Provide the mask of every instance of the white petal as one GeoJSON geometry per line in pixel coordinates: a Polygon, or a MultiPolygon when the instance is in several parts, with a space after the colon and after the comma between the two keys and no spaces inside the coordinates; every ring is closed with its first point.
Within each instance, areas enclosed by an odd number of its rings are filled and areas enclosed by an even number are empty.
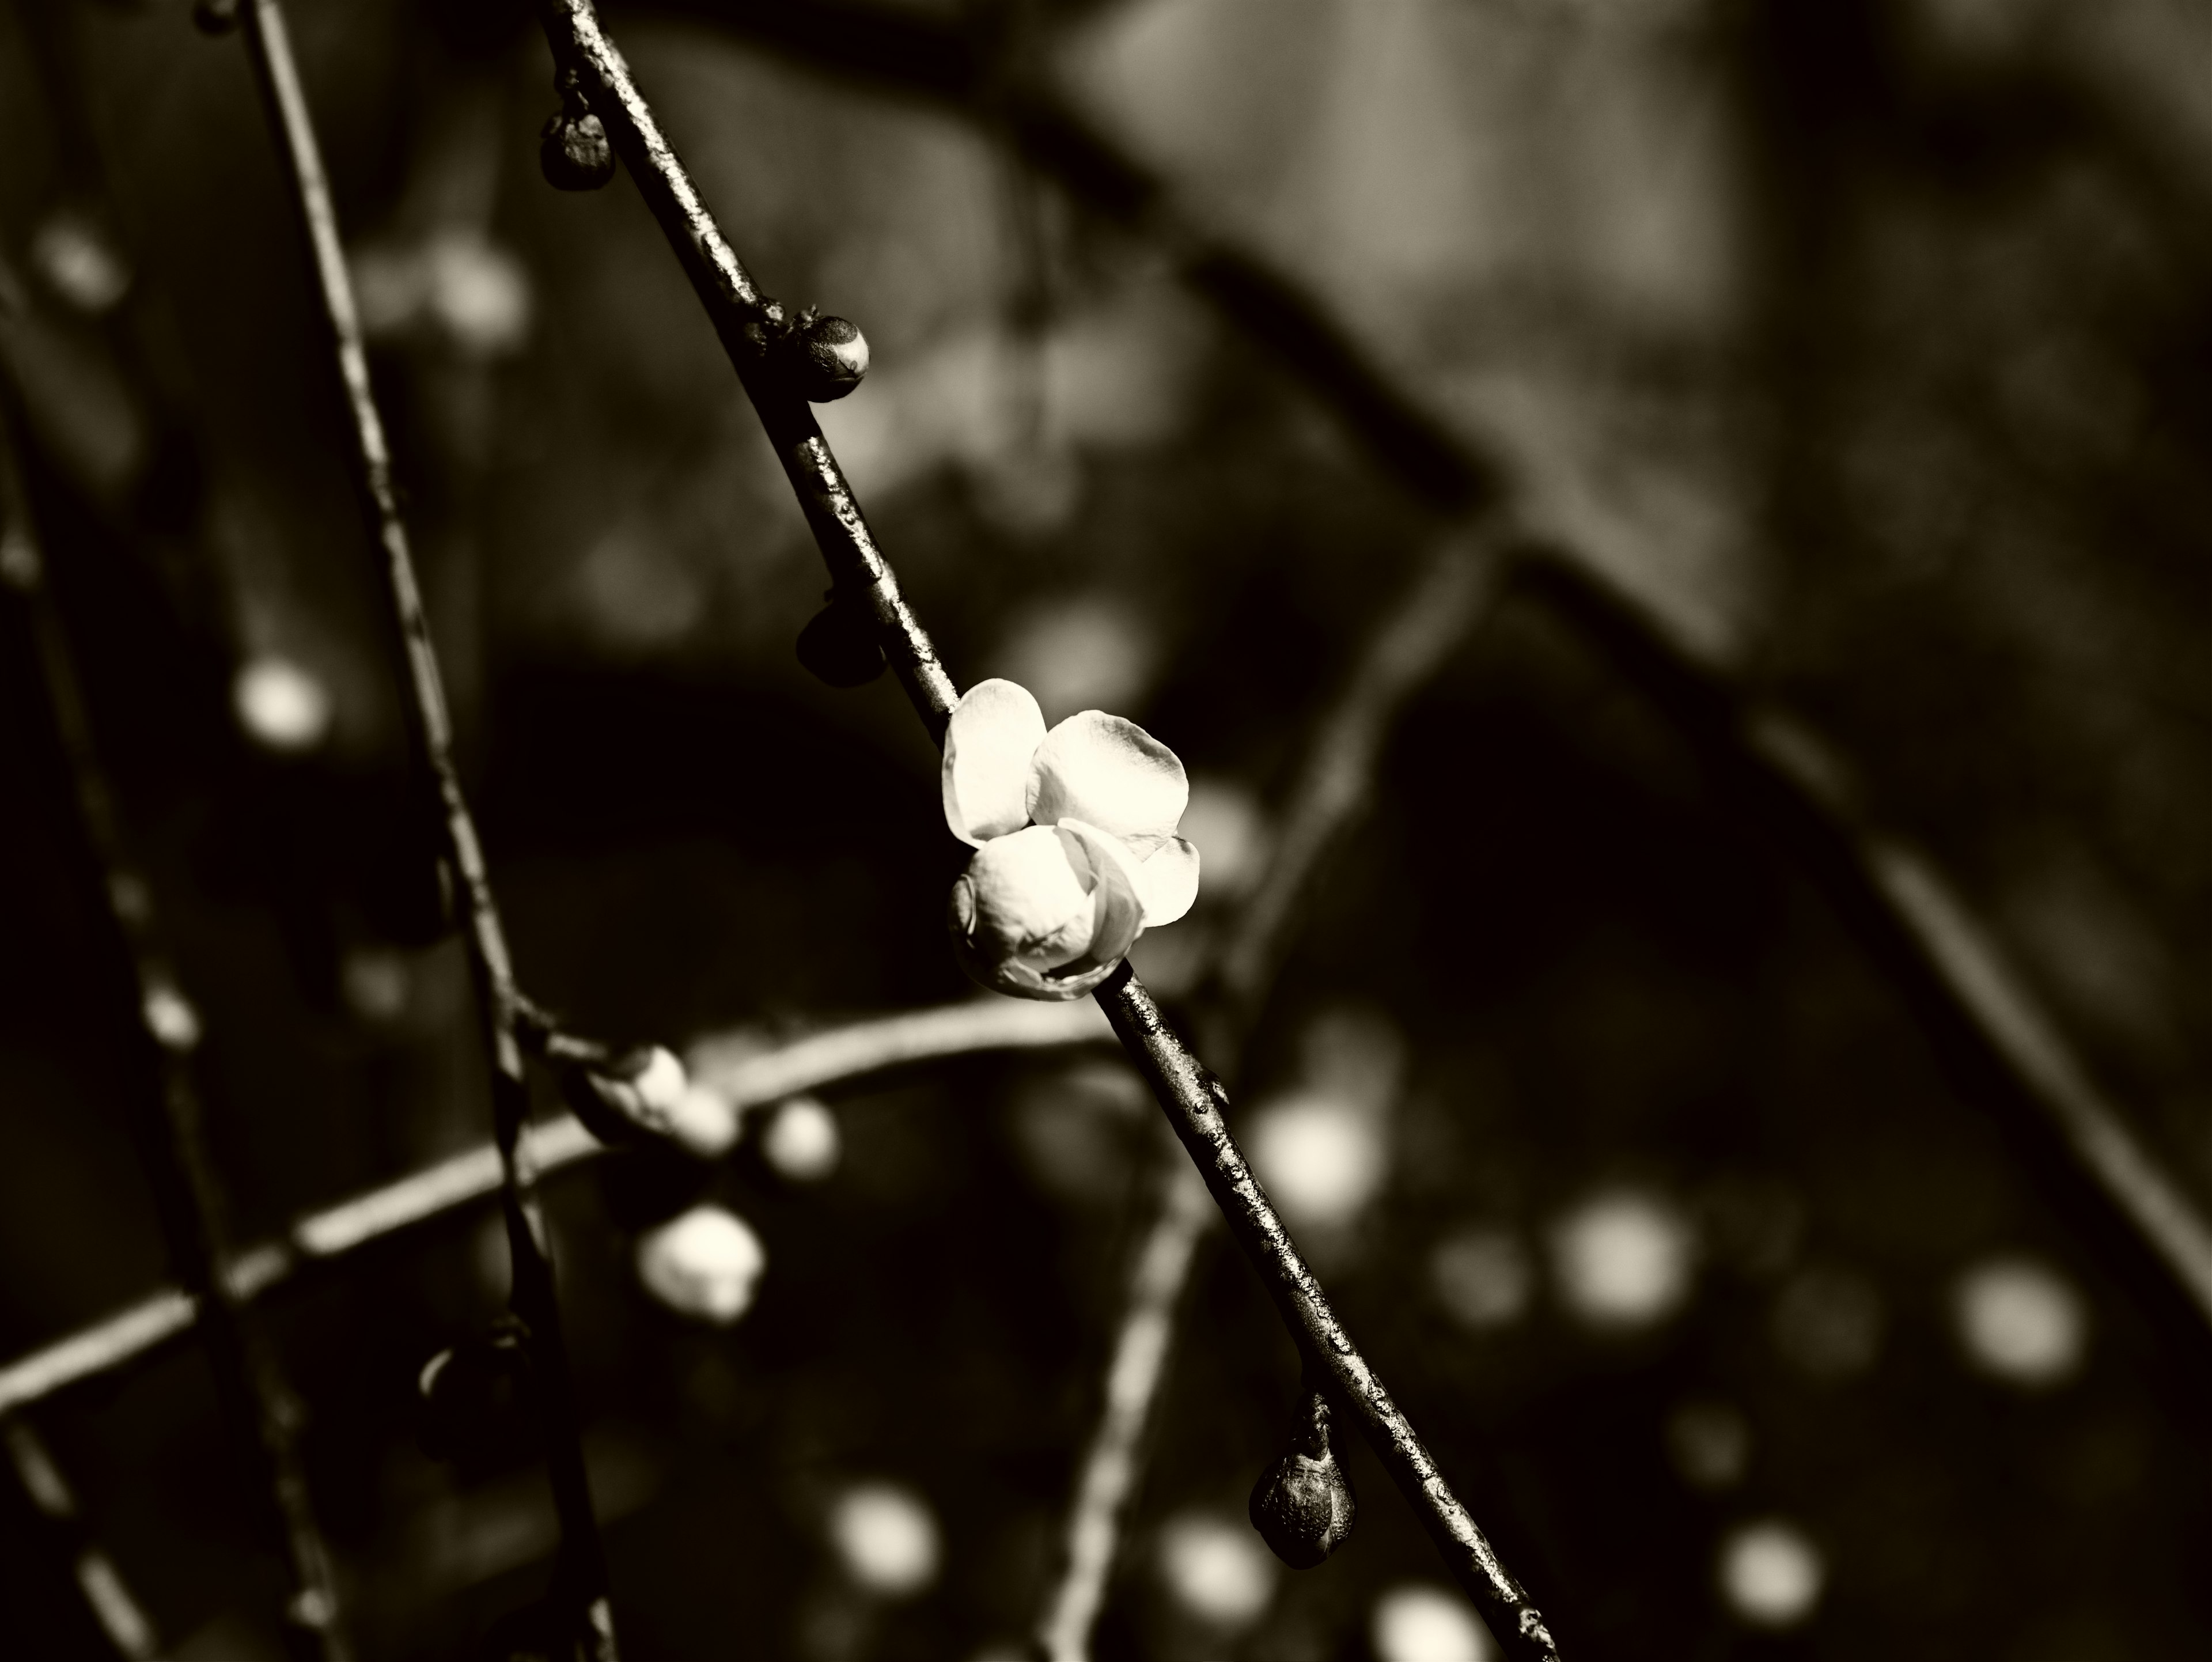
{"type": "Polygon", "coordinates": [[[1085,957],[1065,966],[1072,971],[1102,965],[1109,968],[1124,956],[1145,927],[1144,910],[1137,889],[1139,865],[1124,841],[1081,820],[1066,819],[1056,827],[1072,861],[1087,864],[1097,902],[1095,928],[1085,957]]]}
{"type": "Polygon", "coordinates": [[[964,694],[950,717],[944,748],[941,774],[943,804],[948,825],[955,836],[975,847],[1018,830],[1028,823],[1027,786],[1032,757],[1047,735],[1042,712],[1034,697],[1017,683],[994,679],[979,682],[964,694]]]}
{"type": "Polygon", "coordinates": [[[954,930],[989,961],[1023,959],[1042,972],[1079,956],[1090,946],[1097,905],[1087,868],[1079,871],[1072,862],[1062,841],[1051,828],[1033,826],[987,843],[972,859],[955,892],[954,930]]]}
{"type": "Polygon", "coordinates": [[[1178,837],[1169,838],[1137,867],[1137,893],[1143,905],[1145,925],[1149,928],[1172,922],[1183,916],[1194,903],[1200,883],[1200,860],[1198,849],[1190,841],[1178,837]]]}
{"type": "Polygon", "coordinates": [[[1127,720],[1090,709],[1071,717],[1052,728],[1035,751],[1028,776],[1025,801],[1028,817],[1042,825],[1077,819],[1129,842],[1140,859],[1173,835],[1189,794],[1184,768],[1172,751],[1127,720]]]}

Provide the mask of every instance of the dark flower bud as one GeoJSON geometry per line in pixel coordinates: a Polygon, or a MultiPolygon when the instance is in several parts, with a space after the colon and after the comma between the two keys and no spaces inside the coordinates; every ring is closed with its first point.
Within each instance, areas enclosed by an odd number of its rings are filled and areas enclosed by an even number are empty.
{"type": "Polygon", "coordinates": [[[550,119],[542,132],[539,155],[541,170],[547,182],[556,189],[570,192],[591,191],[603,187],[611,180],[615,171],[615,158],[603,123],[598,116],[586,111],[564,109],[550,119]]]}
{"type": "Polygon", "coordinates": [[[1354,1519],[1355,1502],[1351,1486],[1335,1460],[1329,1441],[1329,1409],[1326,1398],[1317,1391],[1309,1397],[1304,1432],[1289,1452],[1262,1475],[1251,1494],[1249,1511],[1254,1526],[1279,1559],[1295,1569],[1320,1565],[1348,1536],[1354,1519]]]}
{"type": "Polygon", "coordinates": [[[229,33],[238,26],[240,0],[196,0],[192,14],[194,24],[204,34],[217,36],[229,33]]]}
{"type": "Polygon", "coordinates": [[[798,637],[796,651],[801,664],[819,679],[832,687],[848,688],[867,684],[882,673],[885,661],[877,637],[874,620],[861,606],[838,599],[833,590],[829,605],[806,624],[798,637]]]}
{"type": "Polygon", "coordinates": [[[420,1407],[416,1440],[426,1457],[453,1462],[472,1455],[492,1456],[514,1445],[529,1428],[532,1415],[531,1367],[520,1323],[507,1318],[487,1336],[467,1340],[434,1355],[422,1368],[416,1382],[420,1407]]]}
{"type": "Polygon", "coordinates": [[[870,364],[869,345],[857,326],[842,318],[816,314],[810,307],[783,344],[794,389],[809,403],[827,403],[844,397],[860,383],[870,364]]]}

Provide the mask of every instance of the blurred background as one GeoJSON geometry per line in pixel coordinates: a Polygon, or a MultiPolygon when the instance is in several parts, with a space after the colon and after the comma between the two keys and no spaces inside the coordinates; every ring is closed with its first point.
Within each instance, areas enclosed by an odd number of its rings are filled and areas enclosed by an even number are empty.
{"type": "MultiPolygon", "coordinates": [[[[1307,727],[1448,527],[1373,432],[1255,332],[1234,288],[1194,283],[1194,237],[1271,268],[1465,453],[1519,523],[1708,672],[1786,702],[1856,763],[1858,788],[1935,854],[2182,1186],[2212,1204],[2212,8],[2200,0],[744,0],[608,4],[611,27],[740,254],[770,294],[853,318],[874,368],[820,413],[954,677],[1010,675],[1049,717],[1096,706],[1139,720],[1177,751],[1206,889],[1136,954],[1164,994],[1263,858],[1307,727]]],[[[1364,1347],[1573,1656],[2148,1661],[2203,1653],[2212,1335],[2057,1143],[1932,1038],[1914,999],[1787,844],[1745,813],[1601,630],[1513,584],[1413,702],[1241,1068],[1238,1128],[1364,1347]]],[[[939,922],[964,851],[942,832],[934,752],[888,679],[852,692],[815,683],[791,645],[825,578],[758,423],[628,179],[594,196],[548,190],[538,136],[557,104],[542,36],[502,0],[289,6],[374,349],[466,770],[527,988],[585,1031],[689,1044],[965,995],[939,922]]],[[[465,971],[408,807],[398,706],[341,414],[289,208],[237,39],[196,33],[183,1],[25,0],[0,12],[0,360],[99,740],[204,1024],[210,1132],[242,1239],[482,1140],[489,1126],[465,971]]],[[[1112,1054],[971,1058],[836,1093],[786,1141],[753,1140],[703,1185],[756,1233],[767,1267],[743,1318],[688,1324],[641,1289],[637,1229],[678,1199],[621,1159],[548,1192],[628,1653],[998,1662],[1036,1618],[1141,1227],[1158,1112],[1112,1054]]],[[[1281,1572],[1243,1520],[1252,1480],[1284,1446],[1297,1362],[1246,1266],[1204,1247],[1099,1647],[1101,1662],[1477,1662],[1490,1653],[1411,1516],[1360,1449],[1352,1541],[1325,1568],[1281,1572]]],[[[526,1448],[428,1460],[416,1445],[415,1377],[440,1347],[482,1330],[504,1296],[504,1246],[483,1211],[273,1300],[276,1335],[309,1409],[305,1449],[365,1658],[454,1658],[543,1585],[555,1539],[542,1479],[526,1448]]],[[[18,607],[0,621],[0,1353],[15,1356],[140,1297],[166,1275],[76,834],[18,607]]],[[[258,1554],[208,1373],[188,1346],[34,1414],[88,1518],[179,1662],[278,1654],[275,1570],[258,1554]]],[[[22,1655],[94,1657],[104,1644],[18,1493],[0,1501],[0,1594],[22,1655]]]]}

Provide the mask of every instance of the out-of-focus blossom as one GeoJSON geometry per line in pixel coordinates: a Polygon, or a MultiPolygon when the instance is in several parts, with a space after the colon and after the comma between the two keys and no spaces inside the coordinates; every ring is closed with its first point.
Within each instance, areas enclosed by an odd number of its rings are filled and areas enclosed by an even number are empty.
{"type": "Polygon", "coordinates": [[[2060,1384],[2078,1370],[2087,1352],[2088,1320],[2086,1303],[2072,1285],[2052,1269],[2030,1258],[2008,1257],[1989,1259],[1972,1268],[1960,1277],[1954,1290],[1954,1315],[1961,1343],[1970,1361],[1982,1371],[2008,1384],[2031,1390],[2060,1384]]]}
{"type": "Polygon", "coordinates": [[[1820,1597],[1826,1579],[1826,1563],[1817,1547],[1793,1524],[1775,1519],[1751,1525],[1734,1531],[1723,1543],[1718,1563],[1718,1579],[1723,1595],[1736,1616],[1749,1625],[1774,1629],[1795,1627],[1811,1615],[1820,1597]]]}
{"type": "Polygon", "coordinates": [[[112,240],[94,217],[66,210],[46,219],[33,234],[29,251],[31,265],[49,287],[75,309],[95,318],[112,309],[129,290],[133,273],[112,240]]]}
{"type": "Polygon", "coordinates": [[[941,1559],[939,1529],[933,1512],[922,1499],[903,1486],[881,1482],[859,1484],[840,1496],[829,1518],[829,1537],[849,1576],[860,1586],[880,1596],[895,1598],[908,1597],[925,1590],[937,1579],[941,1559]]]}
{"type": "Polygon", "coordinates": [[[277,754],[299,755],[316,749],[329,734],[333,711],[332,698],[322,681],[302,666],[282,655],[265,654],[252,659],[238,673],[232,689],[234,709],[242,728],[258,746],[277,754]]]}
{"type": "Polygon", "coordinates": [[[1691,1291],[1695,1243],[1688,1224],[1671,1204],[1640,1190],[1623,1190],[1595,1196],[1560,1220],[1552,1232],[1553,1269],[1560,1296],[1571,1312],[1595,1327],[1627,1329],[1650,1325],[1674,1313],[1691,1291]]]}
{"type": "Polygon", "coordinates": [[[1477,1331],[1509,1325],[1524,1315],[1531,1301],[1535,1276],[1530,1257],[1519,1237],[1505,1229],[1477,1227],[1458,1232],[1437,1243],[1430,1259],[1431,1283],[1440,1303],[1460,1324],[1477,1331]]]}
{"type": "Polygon", "coordinates": [[[761,1135],[761,1152],[771,1167],[787,1180],[813,1183],[827,1177],[836,1168],[842,1150],[839,1126],[830,1109],[816,1097],[799,1095],[777,1105],[761,1135]]]}
{"type": "Polygon", "coordinates": [[[982,984],[1019,996],[1060,1001],[1086,995],[1111,972],[1144,928],[1182,917],[1196,898],[1200,862],[1196,847],[1176,833],[1189,792],[1182,765],[1172,752],[1133,722],[1094,710],[1080,712],[1048,730],[1035,697],[1014,682],[992,679],[970,689],[951,716],[944,751],[942,788],[945,819],[953,833],[979,850],[951,892],[948,921],[963,966],[982,984]]]}
{"type": "Polygon", "coordinates": [[[1183,1610],[1212,1627],[1231,1632],[1248,1626],[1265,1610],[1273,1594],[1277,1578],[1275,1564],[1253,1531],[1244,1524],[1206,1513],[1187,1513],[1170,1520],[1162,1529],[1158,1541],[1158,1569],[1170,1594],[1183,1610]]]}
{"type": "Polygon", "coordinates": [[[1376,1602],[1370,1620],[1370,1641],[1377,1662],[1491,1662],[1496,1653],[1489,1635],[1462,1595],[1434,1584],[1415,1583],[1392,1587],[1376,1602]]]}
{"type": "Polygon", "coordinates": [[[476,230],[448,228],[411,245],[370,244],[354,250],[351,263],[363,327],[373,338],[426,333],[440,338],[464,357],[487,360],[509,356],[526,342],[532,321],[534,298],[527,271],[514,254],[476,230]]]}
{"type": "Polygon", "coordinates": [[[735,1215],[719,1206],[703,1203],[640,1235],[635,1261],[641,1282],[655,1299],[678,1314],[715,1325],[732,1324],[750,1309],[765,1261],[764,1249],[751,1228],[735,1215]]]}

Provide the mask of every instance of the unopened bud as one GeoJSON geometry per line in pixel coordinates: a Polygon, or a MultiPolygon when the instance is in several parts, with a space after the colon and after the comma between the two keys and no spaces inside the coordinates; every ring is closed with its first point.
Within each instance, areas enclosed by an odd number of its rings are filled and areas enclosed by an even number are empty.
{"type": "Polygon", "coordinates": [[[874,621],[860,606],[836,599],[833,591],[830,603],[805,625],[798,638],[796,651],[802,666],[829,686],[848,688],[867,684],[882,673],[885,661],[877,637],[874,621]]]}
{"type": "Polygon", "coordinates": [[[1355,1506],[1352,1488],[1335,1460],[1329,1440],[1329,1409],[1324,1395],[1311,1392],[1305,1410],[1306,1424],[1291,1450],[1261,1476],[1251,1495],[1249,1510],[1253,1525],[1279,1558],[1295,1569],[1318,1566],[1346,1538],[1353,1524],[1355,1506]]]}
{"type": "Polygon", "coordinates": [[[562,108],[550,119],[542,131],[539,154],[541,170],[549,185],[563,191],[578,192],[599,189],[612,180],[616,162],[603,121],[588,109],[577,70],[568,67],[558,73],[556,82],[562,108]]]}
{"type": "Polygon", "coordinates": [[[653,1139],[690,1142],[678,1130],[679,1121],[688,1128],[697,1117],[683,1063],[667,1049],[657,1046],[638,1046],[602,1061],[573,1061],[560,1070],[564,1098],[589,1130],[604,1142],[620,1144],[653,1139]]]}
{"type": "Polygon", "coordinates": [[[230,33],[238,26],[240,0],[196,0],[192,15],[195,26],[204,34],[216,36],[230,33]]]}
{"type": "Polygon", "coordinates": [[[836,1167],[841,1154],[841,1138],[836,1119],[827,1105],[812,1096],[799,1096],[787,1100],[776,1108],[761,1136],[761,1152],[769,1166],[781,1176],[793,1182],[814,1182],[828,1177],[836,1167]]]}
{"type": "Polygon", "coordinates": [[[442,1461],[456,1460],[473,1453],[489,1453],[511,1444],[530,1427],[530,1364],[520,1324],[508,1320],[488,1336],[469,1339],[432,1357],[418,1375],[418,1443],[426,1457],[442,1461]]]}
{"type": "Polygon", "coordinates": [[[750,1227],[726,1208],[709,1204],[698,1206],[639,1236],[635,1263],[641,1284],[658,1301],[681,1316],[717,1325],[732,1324],[750,1309],[766,1258],[763,1246],[750,1227]]]}
{"type": "Polygon", "coordinates": [[[843,318],[813,314],[809,311],[784,342],[787,368],[794,390],[809,403],[822,404],[842,399],[860,385],[870,365],[870,351],[864,335],[857,326],[843,318]]]}

